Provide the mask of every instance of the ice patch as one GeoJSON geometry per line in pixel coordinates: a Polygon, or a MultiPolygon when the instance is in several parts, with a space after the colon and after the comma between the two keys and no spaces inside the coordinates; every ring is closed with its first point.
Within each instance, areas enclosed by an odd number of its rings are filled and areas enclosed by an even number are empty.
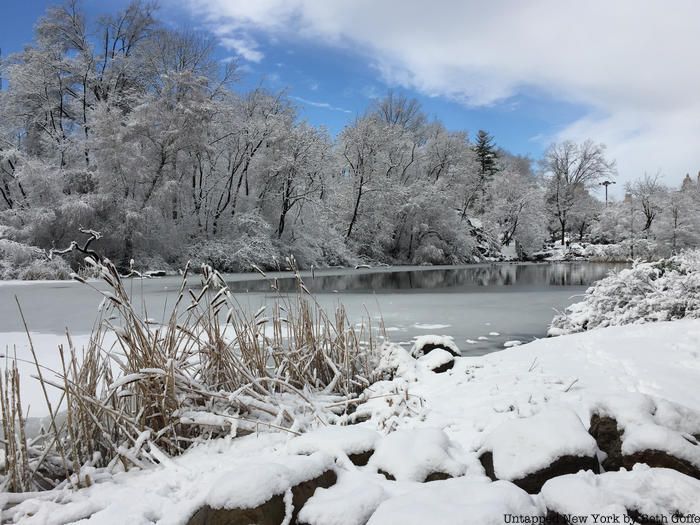
{"type": "Polygon", "coordinates": [[[448,328],[452,325],[446,324],[429,324],[415,323],[413,326],[418,329],[425,330],[435,330],[448,328]]]}

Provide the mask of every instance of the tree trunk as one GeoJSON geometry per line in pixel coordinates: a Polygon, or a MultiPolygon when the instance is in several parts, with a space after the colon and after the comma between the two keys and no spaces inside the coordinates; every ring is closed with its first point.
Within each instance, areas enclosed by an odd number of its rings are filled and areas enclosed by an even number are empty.
{"type": "Polygon", "coordinates": [[[565,246],[566,236],[566,220],[560,219],[561,231],[561,244],[563,248],[565,246]]]}
{"type": "Polygon", "coordinates": [[[363,192],[364,176],[361,176],[359,184],[358,192],[355,204],[351,221],[349,225],[348,230],[346,235],[346,239],[350,238],[353,228],[357,218],[360,203],[363,192]]]}

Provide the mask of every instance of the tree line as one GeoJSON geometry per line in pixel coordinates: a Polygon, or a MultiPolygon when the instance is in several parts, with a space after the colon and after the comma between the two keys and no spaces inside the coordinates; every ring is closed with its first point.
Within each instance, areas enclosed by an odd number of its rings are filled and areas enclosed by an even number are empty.
{"type": "Polygon", "coordinates": [[[302,267],[355,264],[360,261],[420,264],[468,263],[499,254],[503,246],[512,246],[522,258],[535,253],[548,240],[595,236],[603,243],[647,236],[674,250],[695,241],[685,224],[689,203],[648,176],[630,188],[631,222],[641,213],[645,226],[625,226],[626,203],[605,207],[590,192],[601,180],[614,176],[615,164],[607,159],[604,146],[593,142],[553,144],[538,163],[500,149],[489,133],[448,130],[441,122],[427,118],[417,101],[391,91],[348,124],[337,137],[300,119],[287,94],[259,88],[243,93],[237,87],[238,71],[234,62],[223,64],[214,58],[215,41],[195,32],[170,29],[158,22],[154,5],[136,1],[117,14],[105,15],[89,26],[78,1],[50,8],[37,23],[33,43],[0,64],[6,85],[0,94],[0,237],[48,250],[68,246],[83,228],[102,232],[94,248],[124,268],[134,259],[148,267],[177,267],[188,259],[207,262],[225,271],[280,266],[292,254],[302,267]],[[677,235],[670,239],[668,224],[676,224],[677,235]]]}

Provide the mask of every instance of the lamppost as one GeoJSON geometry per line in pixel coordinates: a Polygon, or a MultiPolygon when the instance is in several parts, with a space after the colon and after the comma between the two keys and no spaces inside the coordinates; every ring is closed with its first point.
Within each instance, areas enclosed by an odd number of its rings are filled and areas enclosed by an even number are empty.
{"type": "Polygon", "coordinates": [[[616,184],[616,182],[614,181],[607,180],[603,181],[598,184],[601,185],[605,187],[605,198],[606,208],[608,204],[608,186],[612,184],[616,184]]]}

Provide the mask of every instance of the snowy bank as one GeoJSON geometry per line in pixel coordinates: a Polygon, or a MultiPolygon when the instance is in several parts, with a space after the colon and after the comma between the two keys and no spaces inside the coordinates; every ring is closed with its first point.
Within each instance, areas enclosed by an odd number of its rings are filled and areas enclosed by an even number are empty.
{"type": "Polygon", "coordinates": [[[631,269],[624,269],[597,282],[588,289],[582,301],[575,303],[553,319],[548,335],[553,336],[610,326],[672,320],[700,316],[700,250],[689,250],[679,255],[651,263],[636,262],[631,269]]]}
{"type": "Polygon", "coordinates": [[[537,341],[481,357],[455,357],[453,368],[438,374],[401,347],[386,348],[380,369],[386,378],[370,386],[341,418],[326,418],[330,425],[317,421],[318,429],[296,437],[292,432],[273,432],[218,439],[196,446],[178,458],[162,458],[159,465],[103,476],[95,470],[92,487],[23,495],[3,494],[4,521],[61,525],[77,520],[87,524],[146,523],[171,524],[212,523],[201,517],[203,507],[221,519],[234,514],[280,516],[278,523],[293,516],[297,523],[319,524],[448,523],[502,523],[506,514],[539,518],[600,513],[614,517],[700,513],[700,462],[697,439],[700,434],[700,320],[686,320],[610,328],[537,341]],[[613,450],[605,422],[614,418],[619,450],[613,450]],[[492,473],[484,464],[485,453],[492,453],[492,473]],[[535,488],[522,480],[538,479],[535,488]]]}

